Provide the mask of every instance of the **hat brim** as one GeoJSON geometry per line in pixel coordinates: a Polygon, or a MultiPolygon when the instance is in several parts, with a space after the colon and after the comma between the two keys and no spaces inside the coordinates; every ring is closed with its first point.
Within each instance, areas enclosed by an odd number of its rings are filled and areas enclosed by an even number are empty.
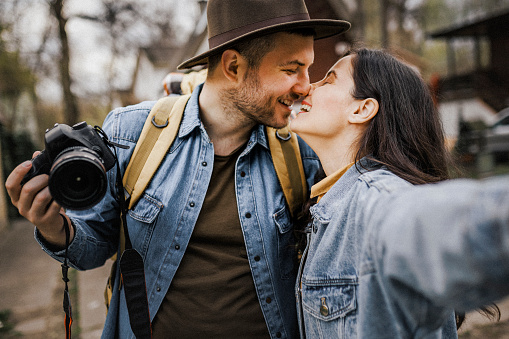
{"type": "Polygon", "coordinates": [[[344,33],[350,29],[350,22],[339,20],[317,19],[310,20],[294,21],[261,28],[257,30],[252,31],[213,48],[184,62],[178,66],[178,70],[191,68],[195,66],[207,64],[209,56],[216,54],[227,49],[232,45],[248,38],[252,39],[258,37],[268,34],[291,29],[301,29],[309,28],[315,30],[315,40],[321,39],[344,33]]]}

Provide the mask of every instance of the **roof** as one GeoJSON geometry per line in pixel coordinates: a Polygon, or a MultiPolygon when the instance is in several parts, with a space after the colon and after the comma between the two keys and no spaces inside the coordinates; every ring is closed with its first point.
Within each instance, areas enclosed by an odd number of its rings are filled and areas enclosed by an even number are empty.
{"type": "Polygon", "coordinates": [[[435,32],[430,34],[430,37],[435,38],[460,37],[487,35],[509,35],[509,7],[501,11],[497,11],[497,15],[493,13],[462,22],[462,23],[435,32]]]}
{"type": "Polygon", "coordinates": [[[172,45],[168,45],[154,44],[154,45],[140,49],[145,52],[149,60],[157,67],[166,67],[169,61],[178,50],[178,47],[172,45]]]}

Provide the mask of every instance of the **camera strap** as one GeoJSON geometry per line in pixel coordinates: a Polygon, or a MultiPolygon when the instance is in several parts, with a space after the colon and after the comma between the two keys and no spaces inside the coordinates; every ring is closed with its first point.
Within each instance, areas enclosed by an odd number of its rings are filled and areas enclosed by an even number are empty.
{"type": "Polygon", "coordinates": [[[65,254],[64,261],[61,266],[62,268],[62,280],[64,281],[65,285],[63,303],[63,308],[65,315],[65,319],[64,323],[65,325],[66,339],[70,339],[71,337],[72,314],[71,299],[69,294],[68,283],[70,281],[68,277],[68,271],[69,267],[68,262],[68,249],[70,241],[70,231],[69,224],[66,217],[64,215],[60,214],[64,222],[64,228],[65,232],[66,240],[65,254]]]}
{"type": "Polygon", "coordinates": [[[125,249],[121,255],[119,261],[122,283],[123,284],[131,328],[137,339],[150,339],[152,334],[149,309],[145,279],[143,258],[136,249],[133,248],[130,239],[128,230],[126,217],[128,209],[124,189],[122,183],[122,176],[120,172],[120,167],[118,163],[118,159],[116,156],[117,162],[117,189],[121,212],[121,220],[125,238],[125,249]]]}

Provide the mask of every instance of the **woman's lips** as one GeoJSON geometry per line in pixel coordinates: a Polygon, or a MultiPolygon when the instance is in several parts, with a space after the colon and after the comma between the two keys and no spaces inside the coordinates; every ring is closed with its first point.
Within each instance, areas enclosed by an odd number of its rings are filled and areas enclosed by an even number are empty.
{"type": "Polygon", "coordinates": [[[310,103],[304,100],[301,104],[300,113],[308,113],[312,106],[310,103]]]}

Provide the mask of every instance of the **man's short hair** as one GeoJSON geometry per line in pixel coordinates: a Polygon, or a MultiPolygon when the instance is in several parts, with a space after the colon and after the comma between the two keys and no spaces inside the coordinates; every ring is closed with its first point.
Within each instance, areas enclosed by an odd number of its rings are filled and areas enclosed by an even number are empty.
{"type": "MultiPolygon", "coordinates": [[[[275,33],[266,35],[256,38],[240,42],[230,47],[230,48],[239,52],[247,61],[249,70],[255,70],[258,68],[263,57],[275,48],[275,33]]],[[[222,52],[208,57],[208,64],[209,74],[211,74],[219,64],[222,56],[222,52]]],[[[314,30],[309,28],[304,29],[295,29],[283,31],[281,32],[303,36],[314,36],[315,34],[314,30]]]]}

